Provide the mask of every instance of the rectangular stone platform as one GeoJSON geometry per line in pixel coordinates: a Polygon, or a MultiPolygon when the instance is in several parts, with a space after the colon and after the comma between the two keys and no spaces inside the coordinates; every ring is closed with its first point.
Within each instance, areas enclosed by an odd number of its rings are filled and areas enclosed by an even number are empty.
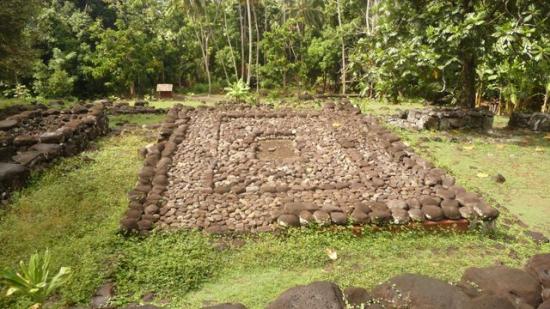
{"type": "Polygon", "coordinates": [[[311,224],[405,224],[412,222],[473,219],[492,220],[499,214],[478,196],[454,185],[454,178],[419,157],[398,137],[379,125],[376,119],[363,115],[352,105],[328,105],[322,110],[277,110],[244,106],[226,105],[218,108],[193,109],[178,107],[169,112],[158,144],[150,148],[136,188],[130,195],[130,208],[121,223],[125,231],[147,231],[156,226],[161,229],[198,228],[213,232],[238,231],[269,231],[281,226],[297,226],[311,224]]]}

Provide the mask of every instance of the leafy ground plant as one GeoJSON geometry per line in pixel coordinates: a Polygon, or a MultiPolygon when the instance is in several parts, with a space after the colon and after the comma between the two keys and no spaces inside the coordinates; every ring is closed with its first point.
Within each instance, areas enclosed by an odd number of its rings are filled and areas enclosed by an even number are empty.
{"type": "Polygon", "coordinates": [[[71,273],[71,267],[61,267],[55,276],[50,276],[50,266],[51,256],[48,249],[43,254],[37,253],[31,255],[28,264],[21,260],[17,270],[6,270],[0,276],[0,282],[7,287],[6,296],[15,296],[19,295],[30,298],[33,303],[32,308],[39,308],[55,290],[63,285],[68,279],[71,273]]]}
{"type": "Polygon", "coordinates": [[[250,93],[250,89],[248,85],[241,79],[236,82],[225,88],[223,89],[227,92],[226,95],[227,96],[231,98],[236,102],[239,103],[247,102],[251,99],[250,93]]]}

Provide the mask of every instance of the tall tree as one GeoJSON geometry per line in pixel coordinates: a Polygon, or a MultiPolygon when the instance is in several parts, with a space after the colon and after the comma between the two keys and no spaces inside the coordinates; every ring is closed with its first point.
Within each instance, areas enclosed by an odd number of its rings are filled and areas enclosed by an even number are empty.
{"type": "Polygon", "coordinates": [[[21,75],[30,73],[30,65],[35,54],[31,45],[31,40],[28,26],[32,18],[38,14],[38,2],[35,0],[2,0],[0,7],[0,80],[6,80],[16,83],[21,75]]]}

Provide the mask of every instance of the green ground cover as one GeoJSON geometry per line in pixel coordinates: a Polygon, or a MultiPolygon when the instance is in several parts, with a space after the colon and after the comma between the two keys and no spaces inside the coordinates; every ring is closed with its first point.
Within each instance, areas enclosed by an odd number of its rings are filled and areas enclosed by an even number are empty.
{"type": "MultiPolygon", "coordinates": [[[[502,263],[518,267],[530,256],[539,252],[550,252],[550,245],[538,246],[523,234],[526,229],[517,224],[509,223],[515,214],[534,228],[545,223],[541,215],[548,197],[544,196],[544,176],[550,169],[548,141],[537,135],[529,134],[517,138],[514,134],[484,135],[454,132],[448,134],[432,132],[417,133],[399,130],[400,134],[416,149],[432,157],[436,163],[449,169],[462,184],[482,192],[487,198],[506,206],[494,232],[438,233],[410,229],[398,232],[377,231],[367,228],[362,233],[347,227],[324,230],[312,228],[256,235],[210,236],[194,231],[155,234],[144,239],[128,238],[118,234],[118,221],[127,206],[126,192],[134,185],[137,172],[142,164],[136,150],[150,142],[138,132],[103,138],[89,151],[72,158],[64,159],[43,173],[36,175],[30,185],[20,193],[0,215],[0,268],[11,267],[34,252],[50,248],[55,266],[72,266],[74,273],[72,279],[51,302],[60,307],[76,303],[87,304],[96,287],[106,280],[113,280],[117,287],[116,304],[140,301],[141,295],[152,291],[156,292],[155,303],[172,308],[197,308],[204,304],[233,301],[242,302],[250,308],[261,308],[288,287],[320,279],[334,280],[344,287],[351,285],[371,287],[397,274],[405,272],[420,273],[452,281],[457,280],[466,267],[502,263]],[[504,185],[498,184],[489,178],[478,178],[477,173],[491,174],[501,172],[508,179],[504,185]],[[336,250],[338,257],[335,261],[328,257],[327,250],[336,250]],[[449,142],[454,136],[459,141],[449,142]]],[[[28,303],[23,299],[1,299],[0,308],[24,308],[28,303]]],[[[125,120],[138,124],[154,121],[149,118],[127,116],[125,120]]],[[[367,107],[380,113],[388,112],[375,107],[380,103],[367,103],[367,107]]],[[[404,107],[390,105],[390,109],[404,107]]]]}

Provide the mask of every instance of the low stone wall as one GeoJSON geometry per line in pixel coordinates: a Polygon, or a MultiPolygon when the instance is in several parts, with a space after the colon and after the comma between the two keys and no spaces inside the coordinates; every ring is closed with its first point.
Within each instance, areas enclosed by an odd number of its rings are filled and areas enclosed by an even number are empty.
{"type": "Polygon", "coordinates": [[[518,113],[514,112],[511,116],[508,124],[508,128],[515,129],[528,129],[533,131],[546,132],[550,132],[550,114],[546,113],[518,113]]]}
{"type": "Polygon", "coordinates": [[[166,109],[151,107],[147,101],[141,100],[137,100],[133,106],[126,102],[122,102],[114,103],[106,99],[101,100],[95,102],[102,103],[106,108],[106,112],[111,115],[137,114],[163,114],[167,112],[166,109]]]}
{"type": "Polygon", "coordinates": [[[0,192],[4,198],[10,189],[21,187],[31,171],[40,168],[54,159],[61,156],[72,156],[85,149],[90,141],[108,132],[108,121],[102,104],[91,104],[84,106],[78,105],[69,110],[37,109],[25,111],[8,117],[0,121],[0,192]]]}
{"type": "Polygon", "coordinates": [[[350,105],[327,104],[323,110],[275,110],[264,107],[252,108],[248,106],[230,105],[213,108],[191,108],[179,106],[170,110],[162,127],[158,143],[145,150],[145,161],[134,190],[129,193],[130,205],[120,225],[123,231],[146,233],[155,227],[162,229],[197,228],[212,232],[270,231],[279,228],[304,226],[309,224],[328,225],[364,224],[385,225],[417,224],[427,227],[446,225],[467,229],[472,222],[494,222],[500,213],[484,201],[481,196],[456,185],[453,177],[417,155],[396,136],[380,125],[376,118],[365,116],[350,105]]]}
{"type": "MultiPolygon", "coordinates": [[[[446,308],[453,309],[486,308],[512,309],[517,308],[531,308],[546,309],[550,308],[550,254],[541,254],[533,256],[522,269],[511,268],[506,266],[493,266],[481,268],[473,267],[467,269],[458,283],[453,285],[445,281],[415,274],[403,274],[392,278],[369,291],[360,287],[348,287],[342,291],[338,285],[332,282],[320,281],[306,285],[293,287],[280,294],[278,298],[266,305],[266,309],[280,309],[293,308],[298,309],[321,308],[341,309],[378,308],[446,308]]],[[[203,307],[203,309],[246,309],[246,305],[235,303],[227,303],[203,307]]]]}
{"type": "MultiPolygon", "coordinates": [[[[342,290],[335,282],[319,281],[293,287],[283,292],[275,299],[264,306],[268,309],[310,309],[315,308],[338,309],[423,308],[460,309],[510,309],[525,308],[550,309],[550,253],[532,256],[522,269],[500,265],[479,268],[474,266],[466,269],[460,280],[454,284],[423,275],[406,273],[398,275],[374,287],[370,291],[362,287],[351,286],[342,290]]],[[[94,308],[103,308],[114,295],[114,284],[107,283],[98,289],[94,300],[100,300],[94,308]]],[[[158,301],[152,292],[142,296],[144,305],[133,304],[120,308],[127,309],[162,309],[149,303],[158,301]]],[[[215,305],[206,305],[201,309],[246,309],[246,305],[239,303],[224,303],[215,305]]]]}
{"type": "Polygon", "coordinates": [[[488,111],[479,109],[445,108],[429,108],[425,109],[412,109],[390,117],[388,123],[401,127],[422,130],[422,129],[435,130],[472,129],[479,130],[488,130],[492,128],[494,118],[494,114],[488,111]]]}

